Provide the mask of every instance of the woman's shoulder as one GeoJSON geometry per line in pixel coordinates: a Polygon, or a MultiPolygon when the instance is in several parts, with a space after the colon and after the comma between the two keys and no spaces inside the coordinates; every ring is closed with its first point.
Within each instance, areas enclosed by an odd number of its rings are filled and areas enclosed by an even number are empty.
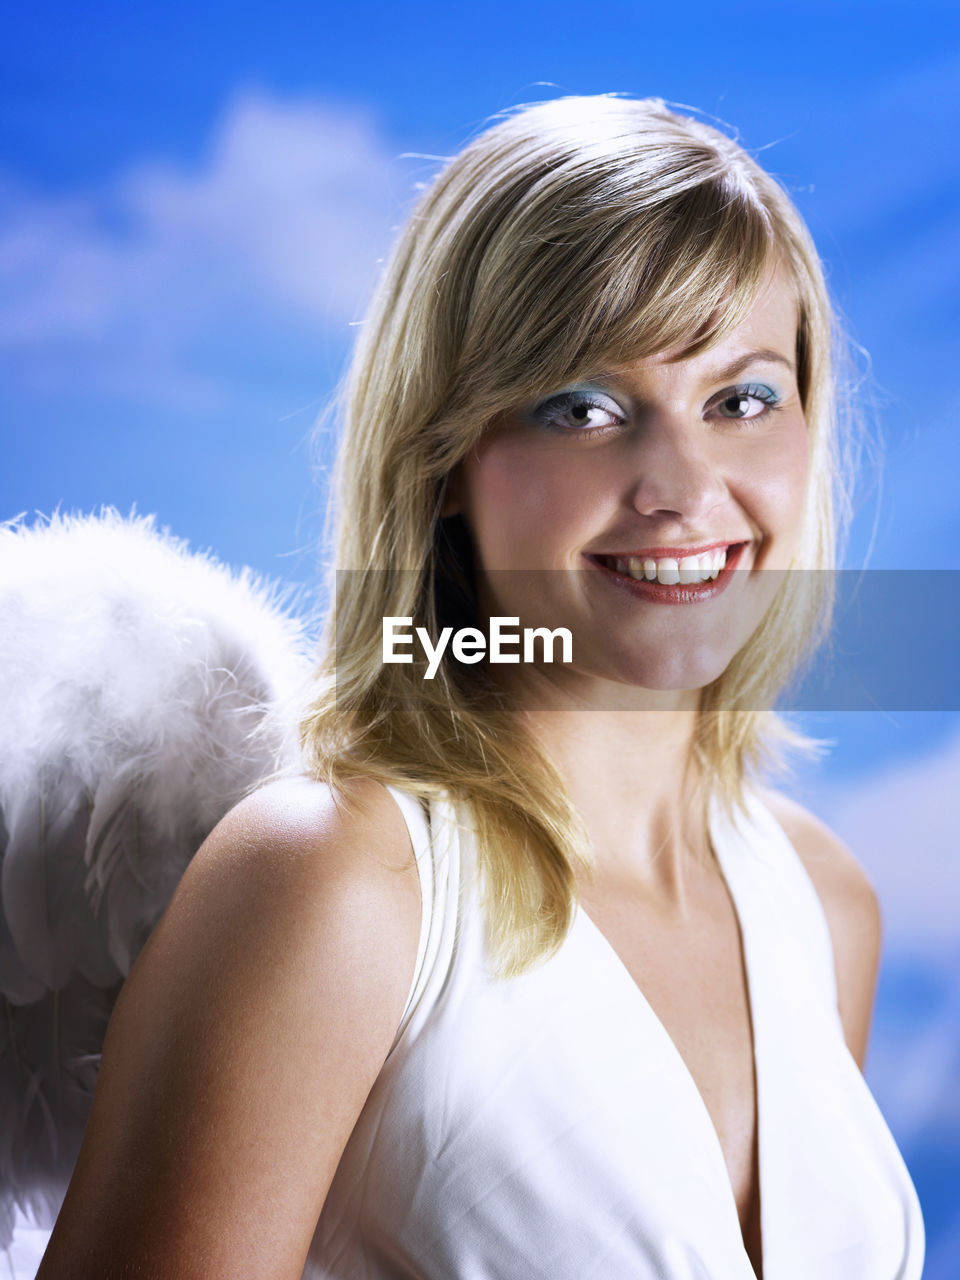
{"type": "Polygon", "coordinates": [[[362,834],[392,846],[402,854],[405,850],[406,825],[399,807],[388,786],[369,778],[349,779],[335,789],[328,784],[305,773],[286,775],[264,783],[233,806],[217,826],[221,827],[226,823],[248,826],[271,838],[328,841],[346,835],[362,834]]]}
{"type": "MultiPolygon", "coordinates": [[[[296,974],[321,976],[348,967],[360,990],[366,984],[381,990],[386,972],[403,975],[416,954],[420,919],[420,882],[405,818],[388,789],[372,780],[351,781],[338,791],[305,775],[271,781],[241,800],[221,819],[194,855],[156,932],[160,941],[167,930],[166,949],[180,952],[173,935],[179,935],[183,954],[207,945],[213,936],[257,959],[267,982],[288,986],[296,974]]],[[[392,977],[386,985],[402,993],[403,981],[392,977]]]]}
{"type": "Polygon", "coordinates": [[[48,1250],[47,1275],[65,1275],[76,1256],[90,1256],[87,1274],[118,1274],[150,1260],[150,1275],[279,1277],[299,1275],[321,1206],[346,1143],[396,1035],[414,969],[419,915],[419,883],[403,816],[389,792],[373,783],[352,784],[339,795],[308,779],[288,779],[265,786],[229,810],[200,847],[126,980],[107,1031],[94,1105],[81,1154],[48,1250]]]}
{"type": "MultiPolygon", "coordinates": [[[[317,1010],[325,1018],[337,1011],[350,1018],[349,1001],[378,1006],[382,1038],[388,1046],[400,1017],[418,946],[421,910],[419,876],[405,817],[387,788],[366,778],[349,782],[337,791],[308,776],[290,776],[267,783],[232,807],[205,839],[184,874],[170,904],[144,950],[163,956],[162,969],[175,974],[182,990],[189,972],[218,975],[210,982],[228,987],[239,1009],[250,1015],[266,991],[282,998],[299,990],[332,988],[342,993],[341,1008],[317,1010]]],[[[272,1018],[270,995],[261,1009],[272,1018]]],[[[195,991],[198,1002],[211,993],[195,991]]],[[[151,967],[148,954],[139,968],[151,967]]]]}
{"type": "Polygon", "coordinates": [[[303,774],[269,782],[236,804],[217,824],[189,864],[168,911],[184,932],[203,919],[246,937],[248,945],[260,948],[265,965],[277,960],[279,979],[295,965],[313,968],[324,951],[329,961],[348,962],[372,983],[380,983],[385,966],[404,970],[408,951],[411,968],[417,947],[421,911],[419,875],[405,817],[387,787],[370,779],[351,780],[338,790],[303,774]]]}
{"type": "Polygon", "coordinates": [[[325,783],[302,774],[269,781],[232,807],[205,839],[183,878],[181,893],[204,887],[216,893],[220,881],[229,881],[235,895],[245,887],[255,899],[258,914],[287,908],[286,895],[293,894],[320,907],[323,899],[360,895],[371,905],[382,895],[399,898],[397,908],[402,912],[405,898],[413,910],[420,902],[416,864],[406,821],[399,805],[384,785],[369,779],[351,780],[335,791],[325,783]]]}
{"type": "Polygon", "coordinates": [[[798,801],[763,787],[758,793],[789,839],[818,895],[828,925],[833,948],[840,1014],[851,1050],[862,1066],[869,1031],[882,937],[882,920],[877,894],[867,874],[847,844],[825,823],[798,801]]]}
{"type": "Polygon", "coordinates": [[[760,789],[761,797],[791,842],[820,897],[829,920],[831,915],[865,923],[878,920],[879,912],[876,894],[868,875],[849,847],[828,825],[795,799],[769,789],[760,789]]]}
{"type": "Polygon", "coordinates": [[[300,1017],[297,1003],[314,992],[329,992],[316,1006],[317,1025],[332,1018],[352,1020],[358,1008],[368,1013],[363,1036],[372,1059],[385,1055],[400,1020],[417,953],[421,913],[420,881],[404,815],[386,787],[369,780],[350,781],[339,791],[303,775],[269,782],[240,801],[220,820],[197,851],[134,970],[140,981],[178,988],[186,1001],[205,1006],[217,990],[226,997],[222,1013],[232,1007],[236,1034],[259,1019],[276,1022],[278,1008],[289,1005],[291,1035],[300,1017]]]}

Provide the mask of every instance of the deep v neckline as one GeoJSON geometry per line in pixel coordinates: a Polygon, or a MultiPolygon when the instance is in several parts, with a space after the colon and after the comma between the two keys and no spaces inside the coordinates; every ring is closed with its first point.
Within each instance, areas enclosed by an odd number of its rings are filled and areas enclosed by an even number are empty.
{"type": "MultiPolygon", "coordinates": [[[[762,1037],[757,1028],[763,1019],[758,1017],[758,985],[751,959],[751,933],[746,920],[748,913],[729,845],[742,839],[730,826],[716,799],[711,798],[709,810],[709,834],[719,870],[733,908],[739,939],[749,1012],[754,1084],[757,1156],[757,1190],[761,1237],[760,1259],[762,1280],[771,1280],[766,1265],[768,1250],[765,1144],[763,1138],[765,1113],[762,1082],[764,1078],[757,1046],[762,1037]]],[[[579,902],[575,911],[598,946],[636,994],[646,1015],[656,1030],[665,1051],[687,1083],[696,1109],[700,1112],[714,1160],[728,1194],[729,1206],[742,1245],[749,1276],[756,1278],[757,1273],[750,1260],[740,1222],[736,1198],[719,1135],[708,1107],[689,1067],[672,1036],[612,944],[579,902]]]]}

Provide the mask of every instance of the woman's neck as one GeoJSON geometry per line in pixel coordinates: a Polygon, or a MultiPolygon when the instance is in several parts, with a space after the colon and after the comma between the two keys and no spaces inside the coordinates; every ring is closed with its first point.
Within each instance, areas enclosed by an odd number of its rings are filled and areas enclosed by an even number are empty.
{"type": "Polygon", "coordinates": [[[641,883],[653,896],[682,911],[689,872],[710,856],[703,804],[698,798],[697,771],[690,760],[697,713],[695,709],[609,711],[577,709],[573,710],[525,710],[524,722],[555,764],[580,815],[593,849],[597,881],[641,883]]]}

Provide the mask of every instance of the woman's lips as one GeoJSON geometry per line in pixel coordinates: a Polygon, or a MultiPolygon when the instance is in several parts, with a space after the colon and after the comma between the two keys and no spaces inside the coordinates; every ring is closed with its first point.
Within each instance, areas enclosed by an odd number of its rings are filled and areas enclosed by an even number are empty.
{"type": "Polygon", "coordinates": [[[612,563],[620,557],[590,555],[585,557],[598,568],[611,583],[638,598],[657,603],[678,605],[704,602],[721,594],[727,587],[748,543],[730,545],[727,550],[726,562],[716,579],[693,583],[663,584],[656,580],[636,579],[613,568],[612,563]]]}

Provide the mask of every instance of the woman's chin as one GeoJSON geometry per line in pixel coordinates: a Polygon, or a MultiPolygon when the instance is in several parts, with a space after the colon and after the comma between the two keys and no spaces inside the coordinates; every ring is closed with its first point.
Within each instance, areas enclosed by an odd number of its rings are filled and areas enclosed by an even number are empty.
{"type": "Polygon", "coordinates": [[[602,669],[578,663],[575,668],[541,668],[511,687],[513,692],[527,708],[543,710],[575,707],[608,711],[658,708],[671,709],[697,705],[700,691],[720,677],[730,661],[728,657],[708,662],[663,662],[604,664],[602,669]]]}
{"type": "Polygon", "coordinates": [[[684,653],[659,654],[644,659],[628,658],[605,668],[601,682],[615,685],[627,706],[633,689],[641,696],[644,692],[679,695],[685,693],[695,694],[716,681],[724,673],[734,656],[733,652],[702,652],[696,653],[684,653]]]}

